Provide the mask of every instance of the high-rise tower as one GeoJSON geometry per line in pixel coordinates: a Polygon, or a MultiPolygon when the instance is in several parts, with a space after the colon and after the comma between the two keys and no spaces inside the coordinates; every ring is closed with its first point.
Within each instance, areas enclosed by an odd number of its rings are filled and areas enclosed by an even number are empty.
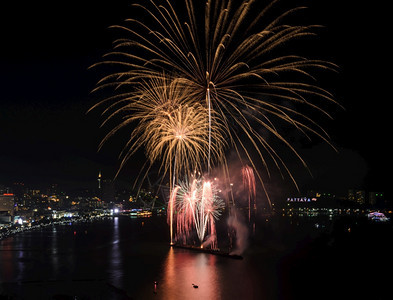
{"type": "Polygon", "coordinates": [[[101,171],[99,171],[98,177],[97,181],[98,179],[98,189],[101,190],[101,171]]]}

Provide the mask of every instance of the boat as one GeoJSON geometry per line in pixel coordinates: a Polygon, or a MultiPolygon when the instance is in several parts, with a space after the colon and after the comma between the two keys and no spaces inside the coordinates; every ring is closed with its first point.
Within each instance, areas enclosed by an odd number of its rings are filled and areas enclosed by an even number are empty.
{"type": "Polygon", "coordinates": [[[152,212],[150,210],[138,209],[131,209],[130,213],[129,211],[129,216],[132,217],[148,217],[152,216],[152,212]]]}
{"type": "Polygon", "coordinates": [[[384,222],[389,221],[389,218],[384,215],[383,213],[379,212],[372,212],[368,214],[368,219],[372,220],[373,221],[380,222],[384,222]]]}

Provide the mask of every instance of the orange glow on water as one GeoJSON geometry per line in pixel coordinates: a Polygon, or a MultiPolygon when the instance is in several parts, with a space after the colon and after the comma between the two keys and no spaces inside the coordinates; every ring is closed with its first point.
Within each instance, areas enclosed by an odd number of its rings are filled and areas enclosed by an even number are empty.
{"type": "Polygon", "coordinates": [[[179,250],[171,247],[169,250],[168,255],[164,264],[163,278],[159,282],[157,293],[160,297],[160,299],[220,299],[220,288],[219,275],[216,268],[211,267],[216,264],[217,257],[213,255],[207,255],[202,253],[195,255],[195,253],[179,250]],[[193,285],[198,286],[198,290],[194,288],[193,285]]]}

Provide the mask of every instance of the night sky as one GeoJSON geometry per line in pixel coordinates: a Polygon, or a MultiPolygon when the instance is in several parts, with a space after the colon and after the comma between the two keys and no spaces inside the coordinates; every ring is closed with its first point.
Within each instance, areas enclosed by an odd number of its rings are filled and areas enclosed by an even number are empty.
{"type": "MultiPolygon", "coordinates": [[[[93,185],[100,169],[107,178],[114,176],[119,164],[117,157],[123,141],[115,140],[98,153],[98,145],[107,130],[100,128],[100,110],[86,115],[87,110],[98,101],[97,95],[89,94],[101,74],[87,68],[99,60],[111,47],[113,33],[107,26],[121,23],[126,18],[132,16],[131,1],[119,0],[103,2],[87,0],[81,1],[46,2],[21,0],[2,5],[0,23],[1,52],[0,61],[0,183],[8,184],[17,181],[33,184],[57,183],[69,187],[81,187],[93,185]]],[[[388,178],[390,172],[389,83],[387,18],[387,2],[379,1],[368,2],[360,1],[319,0],[306,2],[309,8],[307,13],[314,24],[325,25],[316,40],[319,58],[329,60],[341,66],[339,74],[330,76],[324,87],[333,92],[345,111],[338,108],[331,110],[335,121],[326,121],[324,125],[339,153],[320,142],[305,144],[299,143],[298,149],[308,163],[313,177],[303,170],[294,168],[294,174],[302,189],[319,188],[343,194],[348,188],[363,188],[368,190],[389,192],[388,178]]],[[[121,176],[124,181],[132,181],[131,175],[138,171],[138,164],[132,161],[121,176]]],[[[283,185],[289,185],[289,181],[275,181],[270,183],[278,189],[283,185]]]]}

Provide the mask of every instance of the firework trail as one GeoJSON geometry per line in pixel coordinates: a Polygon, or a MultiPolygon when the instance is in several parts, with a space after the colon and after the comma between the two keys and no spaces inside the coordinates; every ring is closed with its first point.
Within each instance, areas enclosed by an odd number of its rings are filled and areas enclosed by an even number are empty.
{"type": "Polygon", "coordinates": [[[170,194],[170,199],[168,203],[168,209],[169,213],[168,218],[168,222],[170,226],[170,244],[173,245],[173,221],[174,209],[174,205],[176,197],[177,192],[179,188],[180,187],[177,187],[173,189],[171,195],[170,194]]]}
{"type": "Polygon", "coordinates": [[[251,211],[252,209],[256,210],[256,189],[254,172],[252,168],[247,165],[242,168],[243,186],[245,191],[247,195],[248,204],[249,208],[249,223],[251,220],[251,211]]]}
{"type": "MultiPolygon", "coordinates": [[[[321,105],[321,100],[336,104],[331,93],[317,86],[314,73],[320,70],[336,70],[335,64],[317,59],[309,59],[291,52],[282,55],[286,45],[301,38],[315,35],[316,25],[293,25],[284,23],[289,17],[305,8],[297,7],[283,11],[277,15],[273,11],[279,9],[278,0],[274,0],[261,10],[256,0],[241,1],[239,5],[226,0],[186,1],[183,10],[175,8],[169,0],[159,4],[153,0],[145,4],[133,4],[138,13],[138,18],[127,19],[125,25],[111,26],[124,32],[124,36],[114,42],[114,50],[105,56],[105,60],[94,65],[118,65],[119,70],[101,78],[96,90],[114,86],[117,94],[102,102],[111,103],[106,111],[110,114],[123,109],[116,107],[132,108],[134,102],[141,103],[137,88],[140,84],[165,75],[187,91],[193,104],[202,105],[206,111],[205,125],[198,127],[206,131],[204,135],[206,157],[195,156],[194,162],[201,158],[210,173],[212,156],[219,157],[220,162],[225,162],[224,152],[213,148],[221,143],[223,127],[229,144],[240,156],[245,155],[252,167],[256,169],[249,144],[263,165],[266,172],[270,176],[268,160],[282,172],[286,172],[297,187],[296,182],[281,156],[261,132],[261,128],[292,151],[305,167],[306,164],[283,134],[281,123],[289,124],[309,138],[309,134],[315,135],[330,144],[328,135],[311,116],[316,112],[331,117],[321,105]],[[204,6],[205,14],[200,14],[201,2],[204,6]],[[272,13],[278,17],[272,18],[272,13]]],[[[168,145],[167,140],[149,145],[148,155],[153,161],[160,155],[166,155],[162,162],[163,169],[167,171],[178,150],[175,134],[168,145]],[[169,150],[163,150],[164,144],[169,150]]],[[[133,154],[136,147],[130,140],[122,164],[133,154]]],[[[176,168],[191,164],[183,155],[176,168]]],[[[158,135],[146,134],[145,138],[133,139],[136,144],[158,135]]],[[[265,190],[260,172],[255,173],[265,190]]],[[[156,130],[154,126],[143,130],[156,130]]],[[[197,151],[193,145],[192,150],[197,151]]]]}

